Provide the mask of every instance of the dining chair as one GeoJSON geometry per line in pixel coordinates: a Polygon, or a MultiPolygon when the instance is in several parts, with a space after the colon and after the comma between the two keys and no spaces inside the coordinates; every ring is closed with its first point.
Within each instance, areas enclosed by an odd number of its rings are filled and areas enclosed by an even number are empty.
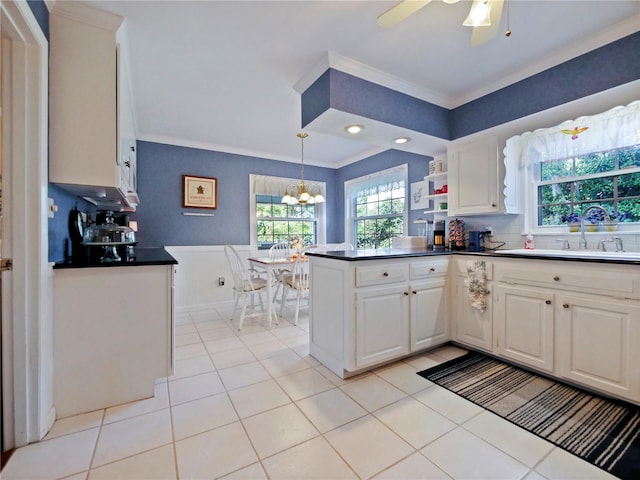
{"type": "MultiPolygon", "coordinates": [[[[289,242],[280,242],[271,246],[269,250],[269,258],[275,259],[290,258],[292,253],[292,251],[288,243],[289,242]]],[[[274,279],[276,287],[274,290],[273,296],[271,300],[274,304],[276,302],[281,285],[282,276],[285,274],[290,272],[289,268],[285,267],[273,271],[275,277],[274,279]]]]}
{"type": "Polygon", "coordinates": [[[280,242],[271,246],[269,250],[269,258],[284,258],[290,256],[291,250],[287,242],[280,242]]]}
{"type": "MultiPolygon", "coordinates": [[[[225,245],[224,249],[232,273],[235,302],[231,317],[232,322],[240,300],[242,300],[242,307],[239,321],[238,330],[241,330],[245,318],[251,316],[256,316],[265,314],[268,310],[265,309],[262,298],[262,292],[266,292],[268,287],[268,282],[272,282],[271,278],[265,278],[256,270],[248,267],[245,261],[233,246],[229,245],[225,245]],[[253,305],[254,298],[257,294],[262,312],[257,312],[250,314],[246,314],[247,301],[250,296],[253,305]]],[[[275,324],[278,324],[276,312],[272,309],[272,313],[275,324]]],[[[268,297],[266,301],[272,301],[268,297]]],[[[271,318],[268,322],[271,323],[271,318]]]]}
{"type": "Polygon", "coordinates": [[[307,251],[311,251],[315,249],[316,245],[310,245],[301,251],[294,261],[291,272],[283,275],[281,279],[283,290],[280,308],[281,315],[287,300],[287,295],[289,291],[295,292],[296,297],[294,325],[298,324],[299,313],[301,300],[308,299],[310,287],[309,262],[305,254],[307,251]]]}

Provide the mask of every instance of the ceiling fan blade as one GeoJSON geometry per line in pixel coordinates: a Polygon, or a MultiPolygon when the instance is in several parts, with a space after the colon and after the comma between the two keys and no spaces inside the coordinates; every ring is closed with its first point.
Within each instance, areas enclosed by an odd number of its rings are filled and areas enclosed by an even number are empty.
{"type": "Polygon", "coordinates": [[[490,14],[491,26],[475,27],[474,26],[471,37],[471,46],[475,47],[486,43],[497,35],[500,24],[501,16],[504,4],[504,0],[488,0],[491,7],[490,14]]]}
{"type": "Polygon", "coordinates": [[[391,28],[410,16],[431,2],[431,0],[418,1],[414,0],[403,0],[382,14],[377,18],[377,22],[380,27],[387,28],[391,28]]]}

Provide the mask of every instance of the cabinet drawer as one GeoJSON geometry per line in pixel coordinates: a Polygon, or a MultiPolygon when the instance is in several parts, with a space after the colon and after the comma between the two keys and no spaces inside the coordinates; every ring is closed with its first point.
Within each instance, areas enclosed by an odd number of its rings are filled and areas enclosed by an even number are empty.
{"type": "Polygon", "coordinates": [[[513,284],[524,284],[544,286],[552,286],[558,289],[577,290],[586,293],[594,293],[619,298],[640,299],[640,277],[636,272],[626,271],[622,268],[614,268],[591,264],[574,265],[569,262],[553,261],[545,261],[532,263],[525,260],[507,265],[496,265],[496,277],[501,282],[513,284]]]}
{"type": "Polygon", "coordinates": [[[404,282],[408,281],[408,267],[405,263],[400,265],[381,265],[356,267],[355,283],[357,287],[387,284],[397,282],[404,282]]]}
{"type": "Polygon", "coordinates": [[[441,259],[433,260],[410,262],[410,279],[414,280],[417,279],[425,279],[429,278],[442,277],[447,275],[449,260],[448,258],[439,258],[441,259]]]}

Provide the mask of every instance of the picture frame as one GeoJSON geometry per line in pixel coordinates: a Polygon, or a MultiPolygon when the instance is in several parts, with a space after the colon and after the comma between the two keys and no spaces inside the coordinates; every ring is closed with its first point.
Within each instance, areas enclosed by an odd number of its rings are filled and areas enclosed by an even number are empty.
{"type": "Polygon", "coordinates": [[[186,175],[182,175],[183,183],[183,191],[182,208],[192,208],[217,209],[217,178],[186,175]]]}
{"type": "Polygon", "coordinates": [[[410,188],[411,199],[410,206],[411,204],[410,210],[420,209],[425,209],[429,208],[430,204],[429,189],[429,181],[420,181],[418,182],[411,183],[410,188]]]}

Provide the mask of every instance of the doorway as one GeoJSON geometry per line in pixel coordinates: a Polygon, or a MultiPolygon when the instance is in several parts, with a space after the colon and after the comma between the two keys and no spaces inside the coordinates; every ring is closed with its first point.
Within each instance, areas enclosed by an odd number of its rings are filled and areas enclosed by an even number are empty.
{"type": "Polygon", "coordinates": [[[1,315],[0,340],[2,344],[1,369],[1,420],[2,452],[42,439],[51,425],[54,417],[52,393],[52,330],[50,309],[51,283],[48,272],[47,253],[47,191],[48,43],[27,2],[12,0],[1,0],[0,5],[0,55],[1,169],[2,201],[0,253],[2,257],[13,259],[13,270],[1,272],[1,315]]]}

